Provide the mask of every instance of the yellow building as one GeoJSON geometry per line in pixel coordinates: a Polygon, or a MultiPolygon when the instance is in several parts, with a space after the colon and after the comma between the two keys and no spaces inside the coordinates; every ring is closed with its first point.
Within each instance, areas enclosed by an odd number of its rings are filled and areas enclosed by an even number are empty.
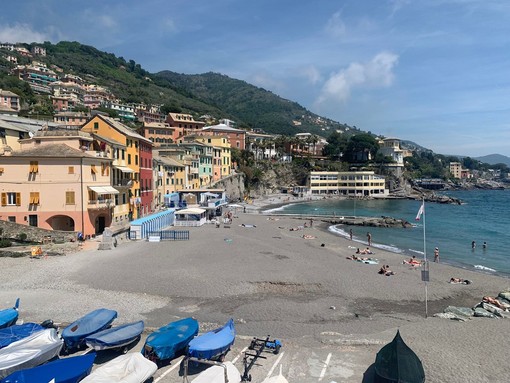
{"type": "Polygon", "coordinates": [[[221,179],[226,177],[231,174],[231,147],[227,136],[197,136],[195,141],[201,142],[205,144],[213,146],[213,181],[217,181],[221,179]]]}
{"type": "MultiPolygon", "coordinates": [[[[141,143],[152,145],[150,141],[137,133],[118,121],[102,115],[96,115],[82,126],[81,130],[92,134],[95,138],[95,143],[99,145],[100,155],[113,159],[112,165],[120,182],[114,182],[114,187],[119,188],[119,191],[128,189],[127,198],[118,201],[114,214],[114,222],[119,222],[127,213],[130,219],[135,219],[147,213],[152,209],[151,205],[152,201],[152,186],[150,189],[150,201],[144,204],[141,197],[140,172],[143,165],[139,155],[139,148],[141,143]]],[[[152,179],[152,164],[149,164],[147,169],[151,174],[152,179]]],[[[144,184],[144,190],[148,186],[144,184]]]]}
{"type": "Polygon", "coordinates": [[[383,196],[388,194],[388,189],[385,188],[385,178],[379,175],[375,175],[373,171],[341,172],[316,171],[310,173],[307,181],[311,194],[333,194],[351,196],[383,196]]]}

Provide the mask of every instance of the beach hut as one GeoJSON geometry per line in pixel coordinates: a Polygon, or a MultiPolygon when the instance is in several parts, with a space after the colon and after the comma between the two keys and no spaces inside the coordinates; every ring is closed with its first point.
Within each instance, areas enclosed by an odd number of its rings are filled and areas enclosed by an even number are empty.
{"type": "Polygon", "coordinates": [[[187,208],[189,209],[184,209],[176,211],[175,220],[175,226],[188,227],[192,226],[194,227],[201,226],[206,223],[206,209],[196,208],[187,208]]]}
{"type": "Polygon", "coordinates": [[[425,382],[425,375],[421,361],[415,353],[405,343],[401,337],[398,330],[392,342],[386,345],[377,353],[375,363],[375,372],[374,383],[421,383],[425,382]]]}

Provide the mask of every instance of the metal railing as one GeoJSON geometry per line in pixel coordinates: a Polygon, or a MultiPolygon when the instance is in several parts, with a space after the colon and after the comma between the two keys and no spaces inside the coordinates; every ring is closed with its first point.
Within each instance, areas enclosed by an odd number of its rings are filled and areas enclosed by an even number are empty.
{"type": "Polygon", "coordinates": [[[189,240],[189,231],[177,230],[161,230],[163,231],[158,231],[148,232],[147,234],[147,238],[151,236],[159,236],[161,240],[189,240]]]}

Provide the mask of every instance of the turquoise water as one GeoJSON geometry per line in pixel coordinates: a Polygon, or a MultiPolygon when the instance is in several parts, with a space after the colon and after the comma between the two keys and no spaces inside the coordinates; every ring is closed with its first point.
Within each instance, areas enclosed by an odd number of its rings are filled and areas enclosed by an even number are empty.
{"type": "Polygon", "coordinates": [[[326,200],[288,205],[276,210],[286,214],[301,214],[351,216],[388,216],[404,219],[416,225],[412,228],[366,228],[358,226],[337,225],[329,228],[337,235],[348,236],[349,229],[353,228],[354,240],[365,243],[367,231],[371,232],[373,246],[402,254],[406,256],[413,254],[423,258],[424,242],[423,222],[425,222],[426,254],[428,260],[433,260],[434,248],[439,246],[441,262],[449,263],[461,267],[492,273],[500,273],[510,276],[510,190],[475,190],[443,193],[463,200],[463,205],[425,203],[425,220],[415,221],[421,202],[408,200],[326,200]],[[476,241],[476,248],[472,251],[471,244],[472,240],[476,241]],[[487,241],[487,248],[483,250],[482,243],[487,241]]]}

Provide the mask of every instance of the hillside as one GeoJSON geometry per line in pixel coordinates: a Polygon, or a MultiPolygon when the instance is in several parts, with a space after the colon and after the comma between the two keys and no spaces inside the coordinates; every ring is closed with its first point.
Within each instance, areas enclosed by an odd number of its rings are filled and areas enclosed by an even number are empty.
{"type": "MultiPolygon", "coordinates": [[[[328,128],[345,130],[349,126],[313,114],[295,102],[284,99],[266,90],[220,74],[211,73],[192,75],[179,74],[168,71],[152,74],[145,70],[137,63],[77,42],[60,42],[56,44],[46,42],[42,44],[21,44],[29,49],[35,45],[45,47],[48,56],[35,58],[51,67],[55,66],[62,69],[64,73],[73,74],[82,77],[85,81],[109,88],[118,98],[127,103],[143,103],[151,105],[163,105],[162,111],[186,112],[196,116],[209,115],[216,119],[227,118],[235,121],[242,127],[262,130],[268,133],[292,135],[301,132],[309,132],[323,136],[329,136],[328,128]]],[[[14,66],[0,55],[0,88],[16,91],[22,88],[26,93],[26,88],[15,82],[8,74],[14,66]]],[[[0,53],[11,54],[18,57],[18,64],[28,64],[31,59],[19,55],[15,52],[4,52],[0,49],[0,53]]],[[[32,100],[34,95],[26,94],[24,99],[32,100]]]]}
{"type": "Polygon", "coordinates": [[[510,167],[510,157],[505,156],[500,154],[493,154],[484,156],[478,157],[475,158],[475,159],[484,163],[491,164],[491,165],[500,164],[504,164],[510,167]]]}

